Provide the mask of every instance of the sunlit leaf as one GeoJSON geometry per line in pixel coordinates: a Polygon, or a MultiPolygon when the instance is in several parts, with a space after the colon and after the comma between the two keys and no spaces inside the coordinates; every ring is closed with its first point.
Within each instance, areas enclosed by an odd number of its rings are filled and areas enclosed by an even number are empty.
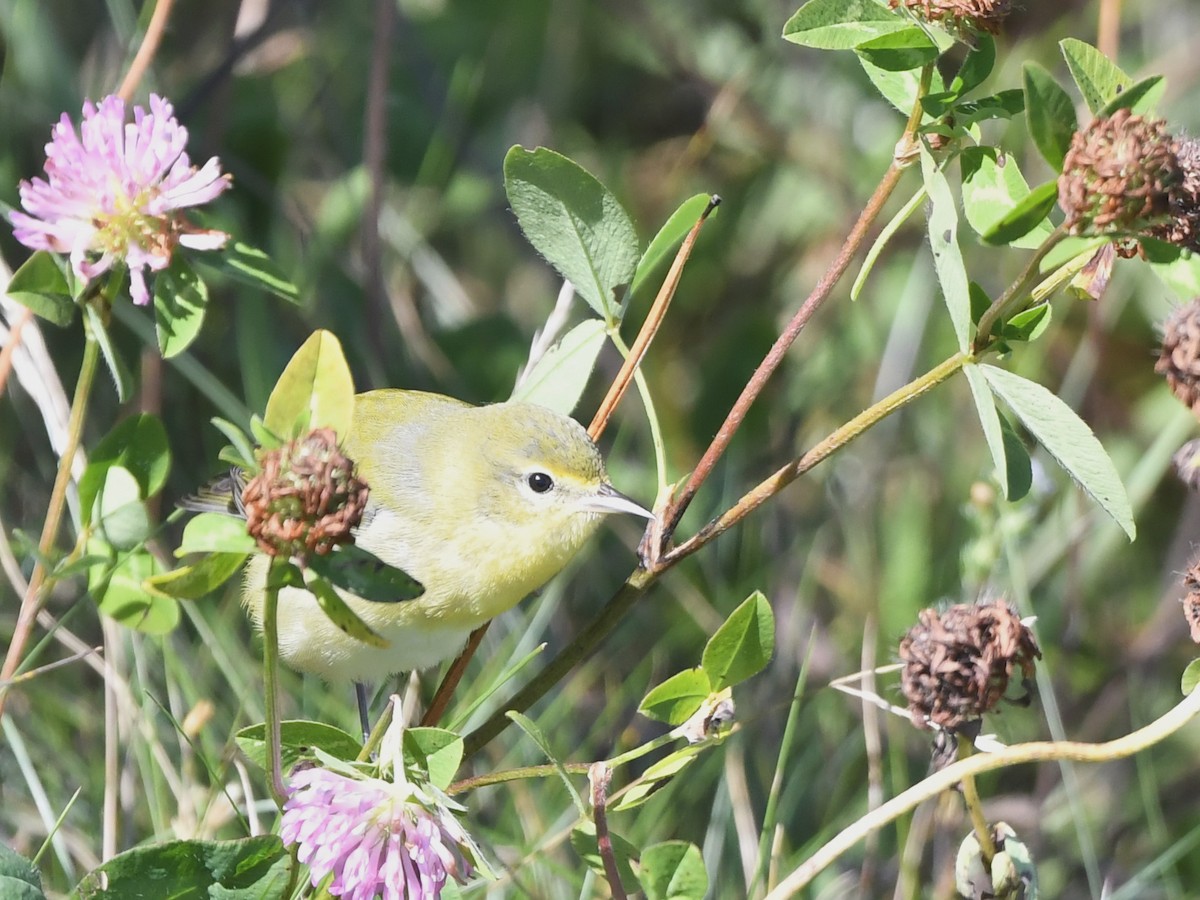
{"type": "Polygon", "coordinates": [[[1116,522],[1132,540],[1137,536],[1132,509],[1124,487],[1112,462],[1090,429],[1065,402],[1043,386],[1002,369],[991,366],[980,366],[993,392],[1003,400],[1045,449],[1063,468],[1116,522]]]}
{"type": "Polygon", "coordinates": [[[1074,102],[1048,71],[1035,62],[1025,62],[1023,69],[1023,79],[1027,120],[1031,136],[1043,156],[1056,172],[1061,172],[1065,155],[1070,146],[1073,135],[1078,128],[1074,102]]]}
{"type": "Polygon", "coordinates": [[[296,351],[278,380],[267,402],[264,424],[267,429],[287,440],[321,427],[331,427],[342,439],[349,433],[354,403],[353,380],[338,339],[328,331],[318,330],[296,351]]]}
{"type": "Polygon", "coordinates": [[[505,187],[509,202],[527,239],[562,276],[570,280],[578,294],[608,323],[619,322],[622,298],[632,279],[640,255],[636,231],[626,211],[602,183],[573,161],[544,147],[530,151],[515,145],[504,158],[505,187]]]}
{"type": "Polygon", "coordinates": [[[26,307],[38,316],[58,326],[67,326],[73,321],[77,308],[67,277],[56,256],[46,251],[36,251],[12,274],[6,289],[7,296],[26,307]]]}
{"type": "Polygon", "coordinates": [[[965,266],[957,237],[958,221],[957,200],[943,172],[926,145],[922,143],[920,152],[922,173],[930,204],[928,232],[935,268],[960,351],[967,349],[970,329],[969,284],[965,266]]]}
{"type": "MultiPolygon", "coordinates": [[[[987,234],[1031,193],[1018,167],[1016,160],[1010,156],[998,156],[994,147],[968,147],[959,155],[962,172],[962,201],[965,217],[974,230],[981,235],[987,234]]],[[[1029,249],[1039,246],[1051,233],[1049,222],[1044,219],[1028,233],[1012,242],[1013,246],[1029,249]]]]}
{"type": "Polygon", "coordinates": [[[1034,188],[986,232],[980,235],[985,242],[994,245],[1013,244],[1039,227],[1053,208],[1057,200],[1057,181],[1051,180],[1034,188]]]}
{"type": "Polygon", "coordinates": [[[543,355],[515,388],[511,399],[538,404],[567,416],[571,413],[581,397],[606,338],[606,326],[602,320],[588,319],[571,329],[543,355]]]}
{"type": "Polygon", "coordinates": [[[142,586],[148,591],[161,593],[182,600],[198,600],[213,592],[241,570],[248,556],[238,553],[209,553],[197,562],[147,579],[142,586]]]}
{"type": "Polygon", "coordinates": [[[1184,695],[1190,695],[1200,684],[1200,657],[1190,662],[1184,670],[1181,680],[1181,690],[1184,695]]]}
{"type": "Polygon", "coordinates": [[[140,487],[132,474],[123,467],[114,465],[105,469],[104,480],[93,508],[92,522],[100,535],[117,549],[128,550],[143,542],[150,536],[152,529],[148,512],[142,500],[140,487]]]}
{"type": "Polygon", "coordinates": [[[715,691],[740,683],[763,669],[771,659],[774,649],[774,619],[770,604],[761,592],[756,591],[735,609],[708,641],[703,652],[701,665],[715,691]]]}
{"type": "Polygon", "coordinates": [[[89,513],[109,466],[119,466],[127,470],[136,480],[144,500],[157,494],[165,484],[171,466],[171,456],[166,431],[160,419],[150,413],[140,413],[124,419],[101,440],[89,454],[88,465],[80,481],[79,488],[81,508],[89,513]]]}
{"type": "MultiPolygon", "coordinates": [[[[648,245],[637,264],[632,284],[627,296],[631,298],[639,296],[641,289],[680,244],[713,200],[710,194],[697,194],[682,203],[671,215],[648,245]]],[[[713,209],[708,217],[713,219],[719,210],[719,206],[713,209]]]]}
{"type": "Polygon", "coordinates": [[[685,841],[668,841],[645,848],[640,858],[639,881],[648,900],[704,900],[708,887],[708,878],[700,851],[695,845],[685,841]]]}
{"type": "Polygon", "coordinates": [[[446,729],[426,727],[414,727],[405,730],[403,734],[404,748],[406,755],[410,755],[418,765],[424,769],[431,783],[443,790],[447,788],[455,776],[463,757],[464,747],[462,737],[446,729]]]}
{"type": "Polygon", "coordinates": [[[702,668],[696,667],[676,674],[649,691],[639,705],[639,712],[651,718],[676,726],[686,721],[694,714],[713,691],[712,681],[702,668]]]}
{"type": "Polygon", "coordinates": [[[224,553],[246,555],[258,551],[256,540],[248,534],[245,520],[238,517],[215,513],[201,513],[192,517],[187,523],[179,546],[175,551],[177,558],[193,553],[224,553]]]}
{"type": "Polygon", "coordinates": [[[855,46],[855,52],[879,69],[895,72],[919,69],[923,66],[936,60],[941,51],[925,31],[915,26],[877,36],[855,46]]]}
{"type": "Polygon", "coordinates": [[[279,838],[274,834],[223,841],[180,840],[149,844],[120,853],[86,875],[71,895],[72,900],[115,900],[167,898],[218,898],[222,900],[282,900],[288,887],[292,859],[279,838]]]}
{"type": "Polygon", "coordinates": [[[787,41],[817,49],[848,50],[879,36],[910,28],[911,22],[880,4],[858,0],[808,0],[785,24],[782,35],[787,41]]]}
{"type": "Polygon", "coordinates": [[[1133,84],[1133,79],[1093,46],[1073,38],[1067,38],[1058,43],[1071,73],[1090,111],[1095,114],[1108,102],[1133,84]]]}
{"type": "Polygon", "coordinates": [[[146,591],[142,585],[145,580],[162,572],[162,565],[148,552],[141,550],[118,557],[116,565],[101,584],[90,584],[89,589],[97,601],[101,611],[124,626],[149,634],[157,635],[166,634],[175,628],[179,621],[180,613],[178,604],[173,598],[146,591]]]}
{"type": "MultiPolygon", "coordinates": [[[[301,759],[312,758],[314,750],[318,749],[338,759],[349,761],[356,759],[362,748],[362,742],[343,730],[324,723],[302,720],[281,722],[281,757],[283,770],[288,771],[301,759]]],[[[267,752],[265,724],[261,723],[239,730],[235,736],[238,746],[249,761],[266,772],[267,767],[267,752]]]]}
{"type": "Polygon", "coordinates": [[[1161,76],[1150,76],[1134,84],[1109,100],[1097,113],[1097,117],[1109,117],[1121,109],[1129,109],[1133,114],[1144,115],[1151,114],[1166,91],[1166,80],[1161,76]]]}
{"type": "Polygon", "coordinates": [[[186,349],[197,337],[202,327],[208,300],[208,293],[206,285],[182,258],[178,256],[167,269],[157,275],[154,280],[153,302],[158,343],[162,358],[171,358],[186,349]]]}

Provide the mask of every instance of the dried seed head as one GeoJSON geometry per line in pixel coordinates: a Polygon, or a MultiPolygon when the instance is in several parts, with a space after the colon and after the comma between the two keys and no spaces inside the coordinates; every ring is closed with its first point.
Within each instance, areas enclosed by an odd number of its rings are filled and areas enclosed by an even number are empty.
{"type": "Polygon", "coordinates": [[[368,496],[368,486],[354,475],[354,463],[339,450],[335,431],[323,427],[262,456],[260,472],[246,485],[242,495],[248,530],[264,553],[298,559],[302,562],[310,555],[325,555],[336,545],[353,541],[352,530],[360,521],[368,496]]]}
{"type": "Polygon", "coordinates": [[[1193,139],[1181,139],[1177,141],[1176,154],[1181,173],[1181,180],[1171,193],[1170,212],[1172,217],[1150,232],[1152,236],[1191,250],[1200,251],[1200,141],[1193,139]]]}
{"type": "Polygon", "coordinates": [[[900,642],[899,655],[904,664],[901,683],[914,724],[923,729],[933,725],[952,730],[960,730],[964,724],[993,709],[1006,692],[1015,669],[1019,668],[1023,679],[1032,677],[1035,660],[1042,655],[1031,631],[1005,601],[998,599],[986,604],[958,604],[940,613],[933,609],[921,610],[918,622],[900,642]]]}
{"type": "Polygon", "coordinates": [[[1177,475],[1186,486],[1193,491],[1200,490],[1200,439],[1194,439],[1184,444],[1172,457],[1172,462],[1177,475]]]}
{"type": "Polygon", "coordinates": [[[951,30],[971,30],[997,33],[1003,20],[1008,16],[1012,8],[1011,0],[889,0],[889,8],[895,9],[901,4],[926,21],[937,22],[951,30]]]}
{"type": "Polygon", "coordinates": [[[1172,311],[1165,324],[1162,346],[1159,358],[1155,365],[1155,372],[1164,376],[1169,387],[1180,401],[1200,416],[1200,297],[1172,311]]]}
{"type": "Polygon", "coordinates": [[[1182,582],[1188,593],[1182,601],[1185,617],[1189,625],[1192,639],[1195,643],[1200,643],[1200,562],[1190,568],[1184,575],[1182,582]]]}
{"type": "Polygon", "coordinates": [[[1066,215],[1065,224],[1072,235],[1090,234],[1141,235],[1163,228],[1171,219],[1174,193],[1182,184],[1183,176],[1177,155],[1178,145],[1166,131],[1164,122],[1134,115],[1127,109],[1121,109],[1109,116],[1095,118],[1088,127],[1074,134],[1058,182],[1058,201],[1066,215]]]}

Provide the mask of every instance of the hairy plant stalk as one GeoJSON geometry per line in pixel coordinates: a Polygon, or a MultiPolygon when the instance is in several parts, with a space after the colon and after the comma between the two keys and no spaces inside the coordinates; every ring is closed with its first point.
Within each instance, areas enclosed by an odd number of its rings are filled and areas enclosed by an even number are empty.
{"type": "Polygon", "coordinates": [[[278,703],[278,588],[272,585],[268,575],[263,609],[264,679],[266,721],[265,725],[268,763],[269,787],[276,802],[282,806],[287,796],[287,790],[282,777],[281,746],[281,724],[278,703]]]}
{"type": "MultiPolygon", "coordinates": [[[[989,870],[997,851],[991,828],[983,813],[981,800],[974,775],[966,775],[961,782],[962,794],[967,811],[980,848],[980,852],[985,868],[989,870]]],[[[973,747],[961,734],[958,738],[959,759],[965,759],[972,755],[973,747]]]]}
{"type": "Polygon", "coordinates": [[[1040,277],[1039,267],[1042,260],[1066,235],[1064,227],[1060,225],[1046,239],[1029,260],[1018,279],[1006,289],[1004,293],[992,303],[980,318],[973,343],[973,348],[976,353],[984,351],[990,344],[992,331],[1002,316],[1021,311],[1015,308],[1016,304],[1028,297],[1030,290],[1040,277]]]}
{"type": "Polygon", "coordinates": [[[71,477],[72,462],[81,444],[87,409],[100,355],[98,340],[85,320],[85,347],[69,417],[67,437],[59,463],[38,548],[38,556],[21,604],[14,630],[0,673],[0,716],[4,709],[11,681],[20,666],[25,648],[45,599],[47,580],[46,561],[52,552],[59,533],[71,477]]]}
{"type": "Polygon", "coordinates": [[[848,826],[800,865],[767,896],[766,900],[781,900],[793,896],[829,865],[870,833],[879,829],[968,777],[1024,763],[1067,760],[1079,762],[1101,763],[1125,758],[1155,745],[1176,732],[1200,713],[1200,689],[1196,689],[1168,712],[1153,722],[1123,737],[1097,744],[1068,741],[1033,742],[1014,745],[995,752],[977,754],[954,763],[904,791],[872,812],[848,826]]]}

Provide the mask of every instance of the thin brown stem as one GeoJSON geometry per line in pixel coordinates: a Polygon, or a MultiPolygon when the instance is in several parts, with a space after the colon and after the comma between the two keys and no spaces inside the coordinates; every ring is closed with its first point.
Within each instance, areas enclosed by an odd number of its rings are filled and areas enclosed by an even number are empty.
{"type": "Polygon", "coordinates": [[[8,339],[3,348],[0,348],[0,396],[2,396],[6,388],[7,381],[13,367],[13,356],[20,343],[23,329],[33,316],[32,311],[26,307],[21,307],[20,311],[11,323],[9,327],[8,339]]]}
{"type": "Polygon", "coordinates": [[[158,0],[138,50],[116,94],[128,104],[159,48],[175,0],[158,0]]]}
{"type": "Polygon", "coordinates": [[[803,455],[785,465],[745,494],[727,511],[710,522],[688,541],[672,549],[663,559],[665,563],[672,564],[693,553],[743,519],[752,511],[777,494],[785,487],[881,420],[946,380],[974,358],[956,353],[933,369],[884,398],[837,429],[803,455]]]}
{"type": "Polygon", "coordinates": [[[709,203],[682,243],[664,281],[618,374],[614,380],[588,428],[589,436],[595,441],[602,435],[613,412],[626,392],[653,338],[660,328],[679,283],[683,269],[691,253],[700,230],[707,219],[720,203],[720,197],[713,195],[709,203]]]}
{"type": "Polygon", "coordinates": [[[11,641],[0,669],[0,716],[3,712],[11,680],[21,664],[25,646],[28,642],[45,598],[42,590],[47,577],[46,563],[56,543],[66,503],[67,491],[71,481],[72,462],[81,443],[88,402],[99,360],[99,344],[90,327],[85,324],[85,348],[68,421],[67,437],[59,463],[38,548],[38,556],[19,610],[11,641]]]}
{"type": "Polygon", "coordinates": [[[614,900],[627,900],[627,896],[618,871],[611,836],[608,829],[606,812],[607,790],[611,781],[612,771],[604,762],[597,762],[590,767],[588,773],[598,849],[609,885],[614,900]]]}
{"type": "Polygon", "coordinates": [[[490,620],[472,632],[464,649],[454,661],[443,678],[430,705],[421,720],[420,725],[430,727],[437,725],[449,704],[455,690],[465,674],[468,664],[477,651],[490,624],[490,620]]]}
{"type": "Polygon", "coordinates": [[[711,443],[690,475],[683,489],[660,516],[664,524],[659,547],[650,549],[652,553],[660,553],[665,550],[673,532],[695,495],[727,448],[750,408],[782,361],[791,346],[815,313],[829,296],[863,243],[870,228],[898,183],[906,165],[893,161],[850,231],[834,261],[763,359],[743,389],[711,443]]]}

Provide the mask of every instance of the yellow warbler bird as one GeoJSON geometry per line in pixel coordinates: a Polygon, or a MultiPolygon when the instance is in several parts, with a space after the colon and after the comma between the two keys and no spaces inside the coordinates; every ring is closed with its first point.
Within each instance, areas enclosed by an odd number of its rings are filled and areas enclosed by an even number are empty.
{"type": "MultiPolygon", "coordinates": [[[[355,538],[357,545],[418,580],[426,590],[416,599],[392,603],[367,601],[339,589],[350,608],[390,646],[375,648],[347,635],[326,616],[311,593],[296,587],[282,588],[278,599],[279,656],[289,667],[330,680],[367,681],[436,664],[460,651],[470,632],[544,585],[569,562],[608,513],[652,514],[610,486],[598,448],[578,422],[543,407],[514,401],[478,407],[438,394],[386,388],[356,396],[351,428],[342,446],[371,490],[369,501],[355,538]]],[[[243,599],[260,629],[268,556],[257,556],[247,568],[243,599]]]]}

